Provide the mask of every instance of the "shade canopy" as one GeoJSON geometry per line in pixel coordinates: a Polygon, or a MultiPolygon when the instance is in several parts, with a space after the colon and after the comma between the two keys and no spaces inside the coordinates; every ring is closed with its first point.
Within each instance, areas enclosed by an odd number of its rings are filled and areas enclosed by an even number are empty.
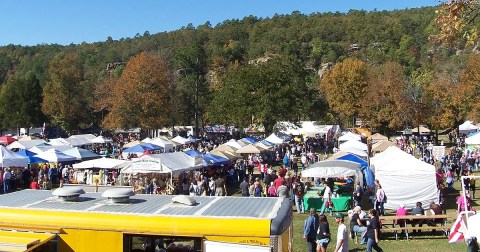
{"type": "Polygon", "coordinates": [[[8,145],[16,141],[18,140],[10,136],[0,136],[0,144],[8,145]]]}
{"type": "Polygon", "coordinates": [[[301,172],[302,177],[328,178],[344,177],[348,177],[353,176],[361,183],[363,180],[363,176],[360,169],[361,165],[358,163],[342,160],[336,160],[332,161],[327,159],[326,161],[322,161],[315,163],[311,165],[306,169],[301,172]]]}
{"type": "Polygon", "coordinates": [[[388,137],[378,133],[376,133],[372,135],[368,138],[373,142],[384,141],[388,141],[388,137]]]}
{"type": "Polygon", "coordinates": [[[245,142],[234,140],[236,139],[232,139],[225,143],[225,144],[229,146],[235,148],[233,149],[237,150],[247,145],[247,144],[243,143],[245,142]]]}
{"type": "Polygon", "coordinates": [[[237,154],[257,154],[261,153],[261,150],[257,147],[252,144],[250,144],[241,148],[236,151],[237,154]]]}
{"type": "Polygon", "coordinates": [[[465,143],[471,145],[480,145],[480,134],[475,134],[472,136],[468,137],[465,139],[465,143]]]}
{"type": "Polygon", "coordinates": [[[349,140],[345,142],[341,144],[340,143],[339,149],[342,150],[348,148],[353,148],[361,150],[368,151],[368,146],[365,144],[361,142],[354,140],[349,140]]]}
{"type": "Polygon", "coordinates": [[[183,152],[175,152],[171,153],[154,154],[137,159],[133,159],[131,163],[126,167],[122,169],[121,173],[168,173],[177,174],[184,171],[192,170],[203,167],[203,159],[191,157],[183,152]]]}
{"type": "Polygon", "coordinates": [[[354,154],[361,157],[366,157],[364,158],[368,157],[368,155],[366,151],[355,148],[347,147],[344,148],[340,150],[343,152],[345,152],[354,154]]]}
{"type": "Polygon", "coordinates": [[[369,165],[367,161],[355,155],[350,153],[346,153],[346,155],[341,156],[335,159],[338,160],[344,160],[354,162],[360,164],[360,168],[364,173],[367,186],[374,186],[374,182],[375,178],[373,171],[371,170],[369,165]]]}
{"type": "Polygon", "coordinates": [[[216,148],[213,150],[223,151],[227,151],[232,153],[236,153],[236,150],[239,149],[226,144],[221,144],[223,145],[220,145],[216,148]]]}
{"type": "Polygon", "coordinates": [[[383,152],[378,154],[370,160],[375,172],[376,179],[378,179],[388,198],[385,208],[390,209],[398,209],[402,203],[406,204],[407,208],[414,208],[417,202],[422,202],[423,206],[428,206],[430,202],[436,200],[437,196],[437,184],[435,167],[434,166],[420,160],[396,147],[392,146],[383,152]]]}
{"type": "Polygon", "coordinates": [[[172,150],[174,146],[174,145],[171,141],[163,139],[164,138],[154,138],[150,143],[155,145],[160,146],[164,148],[165,152],[168,152],[172,150]]]}
{"type": "Polygon", "coordinates": [[[58,162],[71,162],[76,161],[76,157],[70,156],[63,153],[59,151],[52,148],[43,152],[41,152],[34,156],[34,157],[38,157],[46,160],[49,162],[57,163],[58,162]]]}
{"type": "Polygon", "coordinates": [[[233,161],[238,159],[241,158],[242,158],[242,156],[238,154],[226,151],[213,150],[209,153],[212,154],[223,157],[228,158],[228,159],[233,161]]]}
{"type": "Polygon", "coordinates": [[[247,144],[254,144],[258,142],[259,140],[255,138],[251,137],[246,137],[239,140],[242,141],[247,144]]]}
{"type": "Polygon", "coordinates": [[[190,141],[188,139],[184,138],[179,135],[175,137],[170,140],[178,144],[182,145],[190,143],[190,141]]]}
{"type": "Polygon", "coordinates": [[[108,158],[100,158],[96,159],[90,160],[75,164],[73,164],[73,168],[78,169],[101,168],[99,169],[119,169],[125,167],[128,163],[129,165],[130,161],[116,159],[108,158]]]}
{"type": "Polygon", "coordinates": [[[356,134],[351,132],[348,132],[338,138],[338,141],[345,141],[352,140],[361,141],[361,135],[356,134]]]}
{"type": "Polygon", "coordinates": [[[127,148],[132,147],[143,143],[137,140],[135,141],[133,141],[123,145],[123,148],[127,148]]]}
{"type": "Polygon", "coordinates": [[[273,133],[265,139],[267,141],[274,144],[283,144],[284,142],[284,140],[276,135],[277,134],[273,133]]]}
{"type": "Polygon", "coordinates": [[[416,133],[420,132],[420,135],[426,135],[430,134],[431,130],[424,126],[418,126],[420,127],[416,127],[411,130],[412,133],[416,133]]]}
{"type": "Polygon", "coordinates": [[[75,147],[64,151],[62,151],[62,152],[67,155],[72,156],[76,158],[76,160],[81,160],[83,161],[93,159],[97,159],[101,156],[91,151],[77,147],[75,147]]]}
{"type": "Polygon", "coordinates": [[[29,149],[35,146],[43,145],[47,145],[47,142],[41,139],[35,139],[33,140],[21,140],[14,142],[7,146],[8,149],[29,149]]]}
{"type": "Polygon", "coordinates": [[[102,144],[114,142],[113,141],[112,139],[106,138],[103,136],[99,136],[95,138],[90,140],[92,142],[90,143],[102,144]]]}
{"type": "Polygon", "coordinates": [[[395,144],[389,141],[380,141],[376,143],[372,146],[372,151],[375,152],[380,152],[384,151],[390,147],[393,146],[395,146],[395,144]]]}
{"type": "Polygon", "coordinates": [[[24,167],[28,166],[28,158],[24,156],[15,153],[0,145],[0,165],[3,167],[24,167]]]}
{"type": "Polygon", "coordinates": [[[34,156],[38,154],[33,152],[32,152],[28,150],[21,150],[15,153],[18,154],[28,158],[28,162],[31,163],[43,163],[48,161],[41,158],[37,157],[34,156]]]}

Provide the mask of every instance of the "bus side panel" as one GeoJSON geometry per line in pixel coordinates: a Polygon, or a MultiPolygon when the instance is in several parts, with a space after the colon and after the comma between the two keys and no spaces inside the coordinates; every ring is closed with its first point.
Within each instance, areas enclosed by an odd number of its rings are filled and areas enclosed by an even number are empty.
{"type": "Polygon", "coordinates": [[[258,245],[269,246],[270,244],[270,237],[254,237],[250,236],[246,237],[242,237],[222,236],[205,236],[205,239],[211,241],[223,242],[232,243],[243,244],[254,245],[258,245]]]}
{"type": "Polygon", "coordinates": [[[86,230],[68,229],[64,229],[65,234],[60,234],[59,251],[65,252],[64,251],[68,252],[72,251],[79,252],[102,251],[102,252],[119,251],[123,251],[123,234],[120,232],[100,231],[96,230],[86,230]]]}

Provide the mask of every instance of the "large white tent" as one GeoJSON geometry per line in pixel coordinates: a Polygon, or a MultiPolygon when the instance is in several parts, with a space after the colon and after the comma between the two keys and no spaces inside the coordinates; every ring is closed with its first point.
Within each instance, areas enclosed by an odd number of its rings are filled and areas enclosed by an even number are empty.
{"type": "Polygon", "coordinates": [[[415,207],[416,202],[422,202],[423,205],[428,207],[430,202],[436,200],[437,196],[437,189],[435,167],[418,159],[396,147],[392,146],[383,152],[377,155],[371,159],[371,165],[374,166],[375,178],[378,179],[387,196],[388,200],[385,204],[385,209],[398,209],[401,203],[405,203],[407,208],[415,207]]]}
{"type": "Polygon", "coordinates": [[[267,141],[274,144],[283,144],[284,142],[284,140],[276,135],[277,134],[273,133],[265,139],[267,141]]]}
{"type": "Polygon", "coordinates": [[[15,153],[0,145],[0,163],[1,167],[27,167],[28,165],[28,158],[24,156],[15,153]]]}
{"type": "Polygon", "coordinates": [[[181,145],[188,144],[191,142],[188,139],[184,138],[179,135],[178,135],[170,140],[173,142],[181,145]]]}
{"type": "Polygon", "coordinates": [[[246,144],[241,141],[238,140],[238,141],[234,139],[232,139],[225,143],[225,144],[229,146],[235,148],[233,149],[237,150],[245,146],[246,144]]]}
{"type": "Polygon", "coordinates": [[[368,153],[366,151],[355,148],[349,147],[344,147],[343,149],[339,149],[341,150],[339,151],[351,153],[357,155],[357,156],[366,158],[368,157],[368,153]]]}
{"type": "Polygon", "coordinates": [[[89,150],[84,149],[77,147],[75,147],[70,149],[62,151],[64,154],[75,157],[78,160],[84,160],[97,159],[101,156],[89,150]]]}
{"type": "Polygon", "coordinates": [[[106,138],[103,136],[100,136],[96,137],[90,140],[91,143],[99,144],[112,143],[113,141],[112,139],[106,138]]]}

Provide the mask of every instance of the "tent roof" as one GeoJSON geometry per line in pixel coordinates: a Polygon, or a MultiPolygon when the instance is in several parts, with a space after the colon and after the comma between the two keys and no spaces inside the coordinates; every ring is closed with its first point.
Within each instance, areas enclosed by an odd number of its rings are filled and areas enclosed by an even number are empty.
{"type": "Polygon", "coordinates": [[[388,148],[392,146],[395,146],[395,144],[389,141],[380,141],[376,143],[372,146],[372,151],[376,152],[380,152],[384,151],[388,148]]]}
{"type": "Polygon", "coordinates": [[[48,162],[48,161],[38,157],[35,157],[36,153],[23,149],[15,153],[24,156],[28,158],[29,163],[41,163],[48,162]]]}
{"type": "Polygon", "coordinates": [[[7,145],[8,145],[18,140],[10,136],[0,136],[0,143],[7,145]]]}
{"type": "Polygon", "coordinates": [[[29,149],[35,146],[41,145],[46,143],[47,142],[42,139],[36,139],[32,140],[21,140],[14,142],[7,146],[8,149],[29,149]]]}
{"type": "Polygon", "coordinates": [[[223,151],[227,151],[232,153],[236,153],[237,148],[231,146],[226,144],[222,144],[220,145],[216,148],[213,150],[223,151]]]}
{"type": "Polygon", "coordinates": [[[91,151],[77,147],[75,147],[70,149],[62,151],[64,154],[75,157],[78,160],[83,160],[96,159],[100,157],[101,156],[91,151]]]}
{"type": "Polygon", "coordinates": [[[361,141],[361,135],[356,134],[351,132],[347,132],[347,133],[343,135],[338,138],[338,141],[345,141],[352,140],[361,141]]]}
{"type": "Polygon", "coordinates": [[[378,133],[376,133],[372,135],[368,138],[371,140],[375,142],[376,141],[388,140],[388,137],[378,133]]]}
{"type": "Polygon", "coordinates": [[[322,178],[339,177],[356,176],[359,174],[361,165],[358,163],[342,160],[325,160],[327,161],[322,161],[315,163],[311,165],[306,169],[301,172],[303,177],[318,177],[322,178]]]}
{"type": "Polygon", "coordinates": [[[46,160],[49,162],[54,162],[52,163],[61,162],[66,162],[75,161],[76,159],[75,157],[67,155],[59,151],[52,148],[43,152],[41,152],[34,156],[34,157],[38,157],[46,160]]]}
{"type": "Polygon", "coordinates": [[[472,131],[478,130],[479,127],[478,127],[472,123],[473,122],[466,120],[463,124],[459,125],[459,130],[464,131],[470,131],[474,130],[472,131]]]}
{"type": "Polygon", "coordinates": [[[342,149],[341,150],[341,151],[354,154],[361,157],[368,157],[368,155],[366,151],[355,148],[350,147],[346,147],[342,149]]]}
{"type": "Polygon", "coordinates": [[[173,148],[173,144],[174,145],[171,141],[163,139],[164,138],[156,138],[152,139],[151,143],[162,147],[165,149],[169,149],[173,148]]]}
{"type": "Polygon", "coordinates": [[[465,143],[467,144],[474,145],[480,144],[480,134],[476,134],[472,136],[465,139],[465,143]]]}
{"type": "Polygon", "coordinates": [[[113,140],[108,138],[106,138],[102,136],[97,136],[99,137],[96,137],[90,140],[92,144],[93,143],[99,143],[97,144],[109,143],[113,142],[113,140]]]}
{"type": "Polygon", "coordinates": [[[247,145],[241,141],[238,141],[234,139],[232,139],[225,143],[225,144],[229,146],[235,148],[233,149],[237,150],[247,145]]]}
{"type": "Polygon", "coordinates": [[[411,129],[412,133],[418,133],[418,130],[420,130],[420,134],[427,134],[431,132],[430,129],[429,129],[424,126],[421,126],[417,127],[411,129]]]}
{"type": "Polygon", "coordinates": [[[75,164],[73,164],[73,168],[76,169],[87,169],[92,168],[111,169],[119,169],[124,167],[125,166],[131,162],[129,161],[116,159],[108,158],[103,158],[105,157],[101,158],[90,160],[75,164]]]}
{"type": "Polygon", "coordinates": [[[50,139],[48,143],[53,146],[71,146],[71,144],[64,139],[62,138],[58,138],[54,139],[50,139]]]}
{"type": "Polygon", "coordinates": [[[267,141],[274,144],[283,144],[284,142],[284,140],[276,135],[277,134],[273,133],[265,139],[267,141]]]}
{"type": "Polygon", "coordinates": [[[258,154],[262,151],[259,148],[251,144],[249,144],[237,150],[236,153],[241,154],[258,154]]]}
{"type": "Polygon", "coordinates": [[[348,140],[348,141],[341,144],[340,143],[339,149],[342,150],[346,148],[353,148],[366,151],[368,150],[368,146],[365,144],[361,142],[354,140],[348,140]]]}
{"type": "MultiPolygon", "coordinates": [[[[163,171],[160,170],[156,172],[168,172],[177,173],[203,167],[203,158],[194,158],[189,156],[183,152],[174,152],[172,153],[153,154],[144,158],[150,158],[159,160],[163,171]]],[[[132,165],[122,169],[122,173],[132,173],[132,165]]],[[[137,158],[133,161],[138,160],[137,158]]],[[[154,172],[153,170],[149,172],[154,172]]]]}
{"type": "Polygon", "coordinates": [[[0,145],[0,165],[3,167],[27,167],[28,165],[28,158],[24,156],[15,153],[0,145]]]}
{"type": "Polygon", "coordinates": [[[224,157],[229,159],[230,160],[236,160],[240,158],[242,158],[242,156],[238,154],[226,151],[223,151],[217,150],[216,149],[211,151],[210,150],[210,154],[214,154],[215,155],[224,157]]]}
{"type": "Polygon", "coordinates": [[[401,203],[405,203],[408,208],[414,208],[416,201],[428,206],[430,200],[435,200],[437,196],[436,177],[435,167],[418,159],[394,146],[393,146],[372,158],[371,159],[371,164],[374,168],[375,172],[375,176],[380,182],[388,197],[388,201],[385,206],[388,209],[397,209],[401,203]]]}

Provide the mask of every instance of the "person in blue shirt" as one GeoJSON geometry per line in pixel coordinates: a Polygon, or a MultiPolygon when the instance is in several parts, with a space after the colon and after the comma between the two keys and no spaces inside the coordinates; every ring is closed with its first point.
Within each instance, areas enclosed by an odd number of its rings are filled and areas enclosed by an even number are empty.
{"type": "Polygon", "coordinates": [[[305,221],[304,226],[304,230],[303,239],[307,241],[307,244],[308,252],[316,252],[316,246],[317,248],[316,239],[317,232],[319,225],[319,218],[314,208],[312,208],[311,207],[309,216],[305,221]]]}

